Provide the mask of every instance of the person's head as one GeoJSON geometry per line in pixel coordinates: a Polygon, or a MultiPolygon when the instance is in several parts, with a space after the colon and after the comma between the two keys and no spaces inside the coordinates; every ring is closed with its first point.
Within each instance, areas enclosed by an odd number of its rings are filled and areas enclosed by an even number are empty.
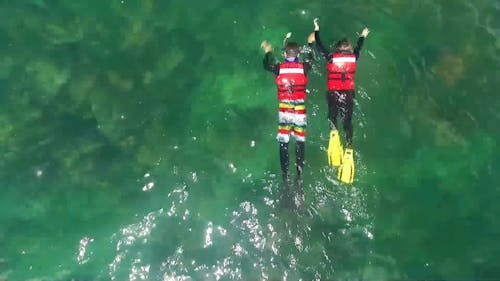
{"type": "Polygon", "coordinates": [[[346,38],[343,39],[338,41],[335,45],[335,52],[339,53],[348,54],[352,54],[353,52],[353,48],[351,42],[346,38]]]}
{"type": "Polygon", "coordinates": [[[298,44],[294,42],[287,42],[285,46],[284,47],[284,53],[286,58],[289,58],[298,57],[300,53],[300,49],[298,44]]]}

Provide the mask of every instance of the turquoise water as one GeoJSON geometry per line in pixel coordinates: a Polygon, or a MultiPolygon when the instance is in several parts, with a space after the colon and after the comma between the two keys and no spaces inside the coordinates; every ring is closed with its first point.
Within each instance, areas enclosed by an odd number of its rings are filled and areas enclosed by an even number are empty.
{"type": "Polygon", "coordinates": [[[320,1],[96,1],[2,0],[0,10],[0,280],[414,280],[500,280],[499,168],[498,129],[499,48],[500,4],[496,1],[438,1],[358,0],[346,2],[320,1]],[[328,129],[326,118],[324,61],[316,61],[309,85],[304,208],[284,208],[279,205],[280,173],[276,139],[277,100],[272,75],[263,71],[260,41],[268,40],[277,48],[286,32],[293,31],[293,39],[304,45],[315,17],[320,19],[322,38],[327,45],[346,35],[354,40],[365,25],[371,28],[358,65],[354,134],[357,173],[354,185],[340,185],[326,160],[328,129]]]}

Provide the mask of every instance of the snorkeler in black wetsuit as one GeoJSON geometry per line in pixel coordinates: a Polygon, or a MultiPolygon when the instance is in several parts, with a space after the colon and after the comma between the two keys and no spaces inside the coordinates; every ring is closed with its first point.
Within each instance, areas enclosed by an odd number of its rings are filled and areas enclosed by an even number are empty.
{"type": "Polygon", "coordinates": [[[354,155],[352,147],[353,132],[352,117],[355,95],[355,88],[354,77],[356,69],[356,65],[365,39],[369,32],[368,28],[364,28],[358,40],[354,50],[351,43],[347,38],[338,41],[335,45],[333,53],[329,53],[322,43],[320,37],[318,20],[314,19],[315,31],[315,40],[319,50],[328,62],[327,67],[328,75],[326,96],[328,107],[328,117],[330,129],[330,140],[328,148],[328,161],[331,166],[340,166],[338,174],[339,180],[346,183],[352,183],[354,178],[354,155]],[[343,126],[346,139],[346,149],[344,154],[343,150],[337,128],[337,116],[339,112],[343,120],[343,126]]]}

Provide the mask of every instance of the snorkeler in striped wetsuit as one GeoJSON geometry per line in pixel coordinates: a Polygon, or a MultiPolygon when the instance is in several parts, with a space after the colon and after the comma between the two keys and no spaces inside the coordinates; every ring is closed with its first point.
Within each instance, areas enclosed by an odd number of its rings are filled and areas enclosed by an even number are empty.
{"type": "MultiPolygon", "coordinates": [[[[307,97],[307,74],[311,67],[311,54],[306,62],[299,62],[300,49],[297,43],[293,42],[287,42],[284,46],[284,52],[285,60],[278,64],[272,54],[273,47],[267,41],[263,41],[261,45],[265,52],[263,63],[264,69],[275,74],[275,81],[278,91],[277,95],[279,103],[279,120],[277,138],[279,144],[280,158],[284,187],[282,194],[289,195],[289,175],[288,171],[289,161],[289,147],[290,135],[293,135],[296,141],[296,155],[297,183],[300,200],[303,195],[302,186],[302,175],[304,166],[305,148],[306,129],[307,121],[305,101],[307,97]]],[[[311,34],[308,39],[310,45],[314,40],[314,34],[311,34]]]]}

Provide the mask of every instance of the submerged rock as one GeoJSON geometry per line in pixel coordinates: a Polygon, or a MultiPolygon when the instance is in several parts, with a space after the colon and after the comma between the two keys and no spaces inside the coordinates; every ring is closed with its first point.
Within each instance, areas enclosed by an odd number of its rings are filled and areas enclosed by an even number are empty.
{"type": "Polygon", "coordinates": [[[77,42],[83,40],[84,34],[81,24],[78,22],[73,22],[67,25],[53,24],[47,24],[45,27],[45,36],[53,45],[58,45],[77,42]]]}
{"type": "Polygon", "coordinates": [[[452,53],[447,53],[440,57],[435,64],[431,67],[431,71],[445,83],[449,87],[454,86],[459,79],[463,78],[465,70],[464,62],[462,58],[456,55],[450,54],[452,53]]]}
{"type": "Polygon", "coordinates": [[[145,46],[153,37],[152,29],[144,22],[140,20],[133,19],[130,24],[129,28],[124,33],[124,40],[122,48],[126,49],[133,48],[139,48],[145,46]]]}
{"type": "Polygon", "coordinates": [[[14,66],[14,59],[11,58],[13,57],[6,56],[2,56],[0,59],[0,79],[2,79],[7,78],[11,71],[12,71],[12,67],[14,66]]]}
{"type": "Polygon", "coordinates": [[[34,82],[36,87],[44,94],[50,97],[55,96],[63,85],[67,82],[69,77],[70,77],[70,73],[68,69],[58,67],[55,63],[47,59],[38,59],[28,63],[26,67],[26,71],[28,75],[32,78],[34,82]]]}
{"type": "Polygon", "coordinates": [[[116,71],[108,71],[107,73],[107,77],[110,84],[116,88],[122,91],[129,91],[133,89],[134,85],[134,81],[131,79],[126,78],[124,75],[122,75],[116,71]]]}

